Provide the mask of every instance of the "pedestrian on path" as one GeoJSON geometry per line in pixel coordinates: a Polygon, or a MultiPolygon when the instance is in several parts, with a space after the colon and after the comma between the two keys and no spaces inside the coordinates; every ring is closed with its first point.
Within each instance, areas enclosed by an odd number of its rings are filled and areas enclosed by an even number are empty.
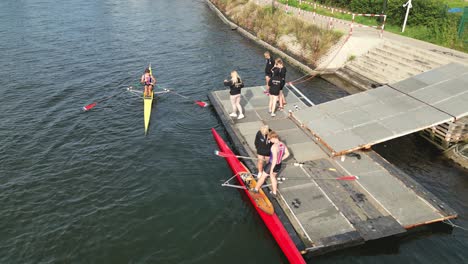
{"type": "Polygon", "coordinates": [[[265,168],[253,191],[257,193],[269,175],[272,186],[272,191],[270,192],[273,196],[277,197],[277,187],[278,183],[277,180],[277,176],[281,169],[282,161],[288,158],[290,154],[288,149],[284,143],[280,141],[278,136],[276,132],[273,131],[268,134],[268,138],[273,144],[270,151],[270,157],[269,162],[265,168]]]}
{"type": "Polygon", "coordinates": [[[263,92],[268,95],[269,91],[269,84],[272,74],[272,69],[274,66],[274,60],[271,56],[269,51],[265,51],[264,55],[266,62],[265,68],[264,71],[265,72],[266,90],[263,92]]]}
{"type": "Polygon", "coordinates": [[[232,113],[229,115],[234,118],[237,117],[237,119],[243,119],[244,117],[241,105],[240,106],[241,94],[241,90],[244,86],[244,85],[237,71],[232,71],[231,74],[231,79],[229,80],[224,80],[224,85],[230,87],[230,99],[232,107],[232,113]],[[239,115],[237,115],[237,111],[239,111],[239,115]]]}
{"type": "Polygon", "coordinates": [[[261,178],[263,171],[263,167],[264,163],[268,161],[270,156],[270,152],[272,144],[268,139],[268,135],[271,130],[269,129],[268,125],[262,125],[256,135],[254,144],[257,152],[257,159],[258,157],[257,165],[258,173],[257,178],[261,178]]]}

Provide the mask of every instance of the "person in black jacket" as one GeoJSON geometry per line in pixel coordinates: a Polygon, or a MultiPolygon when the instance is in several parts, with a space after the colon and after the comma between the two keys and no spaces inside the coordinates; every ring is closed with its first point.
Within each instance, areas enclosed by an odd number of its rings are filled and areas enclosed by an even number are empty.
{"type": "Polygon", "coordinates": [[[228,80],[224,80],[224,85],[230,87],[230,99],[233,110],[231,114],[229,115],[232,117],[236,117],[240,119],[244,118],[241,105],[240,106],[241,94],[241,90],[244,86],[244,85],[239,75],[236,71],[232,71],[231,74],[231,78],[228,82],[228,80]],[[239,111],[239,115],[237,116],[237,111],[239,111]]]}
{"type": "Polygon", "coordinates": [[[285,97],[283,92],[283,88],[285,85],[286,71],[287,73],[286,67],[284,67],[283,61],[279,58],[275,60],[275,64],[279,69],[279,75],[281,78],[280,90],[279,97],[279,109],[282,110],[284,109],[284,105],[286,105],[286,102],[285,97]]]}
{"type": "Polygon", "coordinates": [[[281,86],[281,69],[276,66],[276,63],[275,66],[272,70],[272,76],[270,80],[270,88],[269,93],[270,97],[269,104],[269,113],[270,113],[272,117],[276,116],[275,112],[276,108],[276,104],[278,100],[280,94],[281,86]]]}
{"type": "Polygon", "coordinates": [[[268,139],[268,134],[271,130],[269,129],[268,125],[263,125],[257,133],[255,138],[255,142],[254,142],[257,153],[258,163],[257,161],[258,176],[256,177],[260,178],[262,174],[264,162],[265,162],[269,161],[270,151],[272,144],[268,139]]]}
{"type": "Polygon", "coordinates": [[[266,94],[270,93],[269,92],[269,83],[272,75],[272,71],[271,71],[274,65],[274,59],[273,59],[268,51],[267,50],[264,54],[265,60],[266,60],[265,71],[264,69],[265,74],[266,86],[266,90],[263,92],[266,94]]]}

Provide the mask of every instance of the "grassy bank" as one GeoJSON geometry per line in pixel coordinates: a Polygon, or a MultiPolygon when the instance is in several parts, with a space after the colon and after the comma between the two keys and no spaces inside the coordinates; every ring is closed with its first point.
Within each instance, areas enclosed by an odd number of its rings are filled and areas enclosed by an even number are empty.
{"type": "Polygon", "coordinates": [[[268,43],[275,46],[283,51],[293,55],[311,66],[315,67],[318,59],[328,51],[340,38],[342,34],[334,31],[324,30],[278,10],[276,11],[270,7],[261,7],[252,3],[247,0],[210,0],[221,10],[235,23],[254,34],[259,38],[268,43]]]}
{"type": "MultiPolygon", "coordinates": [[[[386,31],[412,38],[428,42],[441,46],[465,52],[468,52],[468,44],[466,41],[466,32],[464,37],[459,38],[457,34],[458,27],[461,15],[459,14],[451,14],[441,18],[426,17],[426,22],[422,25],[416,24],[411,24],[411,19],[409,20],[404,33],[401,32],[402,24],[402,18],[398,17],[398,18],[389,16],[385,28],[386,31]]],[[[322,15],[350,21],[352,20],[352,16],[348,14],[344,14],[337,12],[332,13],[330,10],[319,7],[317,7],[316,12],[322,15]]],[[[313,6],[305,3],[304,0],[301,5],[298,0],[277,0],[278,2],[303,9],[309,11],[314,11],[313,6]]],[[[377,19],[369,17],[356,17],[355,21],[360,24],[372,26],[382,26],[377,19]]],[[[446,0],[445,5],[452,7],[461,7],[468,4],[460,0],[446,0]]],[[[400,6],[402,5],[397,5],[401,15],[405,13],[405,9],[400,6]]],[[[389,1],[389,8],[393,7],[398,3],[389,1]]],[[[412,14],[411,18],[415,16],[415,10],[411,10],[412,14]]],[[[346,9],[346,7],[338,7],[341,9],[346,9]]],[[[307,2],[315,2],[310,0],[307,2]]]]}

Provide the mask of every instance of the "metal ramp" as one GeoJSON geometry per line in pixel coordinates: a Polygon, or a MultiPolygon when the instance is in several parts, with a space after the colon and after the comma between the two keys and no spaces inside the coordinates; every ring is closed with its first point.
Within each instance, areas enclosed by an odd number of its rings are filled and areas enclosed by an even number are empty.
{"type": "Polygon", "coordinates": [[[368,91],[349,96],[291,113],[292,117],[309,130],[322,144],[328,148],[332,155],[339,155],[386,141],[447,122],[451,122],[468,115],[468,67],[461,64],[453,63],[415,76],[391,85],[387,85],[368,91]]]}

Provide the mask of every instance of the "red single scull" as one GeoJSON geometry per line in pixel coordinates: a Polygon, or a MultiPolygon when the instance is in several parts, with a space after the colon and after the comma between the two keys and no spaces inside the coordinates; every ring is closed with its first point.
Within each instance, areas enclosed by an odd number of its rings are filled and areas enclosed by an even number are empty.
{"type": "MultiPolygon", "coordinates": [[[[254,206],[257,212],[267,227],[281,249],[290,263],[295,264],[304,264],[306,263],[304,259],[276,214],[276,213],[269,214],[260,208],[254,197],[252,197],[252,193],[246,188],[244,190],[250,201],[254,206]]],[[[225,142],[219,135],[213,127],[212,130],[212,134],[221,152],[229,154],[225,158],[228,164],[235,175],[240,185],[246,187],[244,182],[241,177],[241,174],[248,172],[246,166],[242,163],[239,160],[225,142]]]]}

